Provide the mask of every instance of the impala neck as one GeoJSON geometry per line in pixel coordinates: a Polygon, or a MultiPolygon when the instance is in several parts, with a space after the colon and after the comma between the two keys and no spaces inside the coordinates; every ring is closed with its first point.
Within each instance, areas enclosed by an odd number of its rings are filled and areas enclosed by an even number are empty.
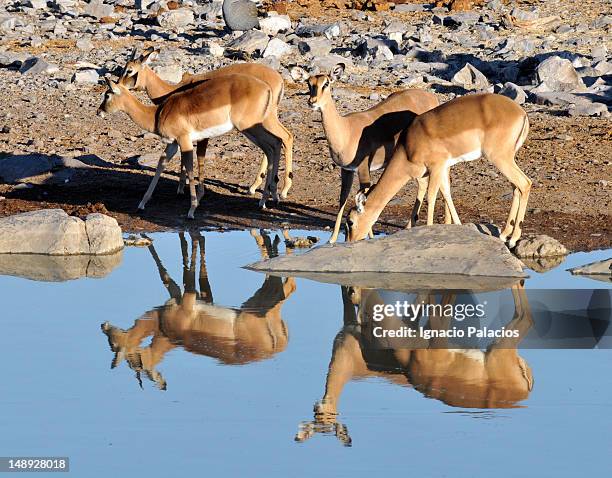
{"type": "Polygon", "coordinates": [[[360,240],[365,238],[370,230],[376,222],[384,208],[391,200],[406,182],[397,182],[396,185],[390,184],[385,184],[388,182],[384,180],[384,173],[380,180],[372,189],[368,195],[363,213],[360,214],[359,227],[355,234],[354,240],[360,240]]]}
{"type": "Polygon", "coordinates": [[[330,93],[330,98],[321,109],[322,119],[324,130],[330,147],[339,157],[350,135],[348,120],[339,114],[330,93]]]}
{"type": "Polygon", "coordinates": [[[144,66],[140,74],[144,73],[145,79],[144,85],[147,94],[153,101],[157,98],[162,97],[173,91],[176,87],[176,85],[169,84],[163,80],[152,70],[146,66],[144,66]]]}
{"type": "Polygon", "coordinates": [[[147,131],[156,133],[155,116],[158,107],[153,105],[149,106],[142,103],[134,96],[125,90],[123,93],[123,104],[122,110],[130,116],[130,117],[138,126],[147,131]]]}

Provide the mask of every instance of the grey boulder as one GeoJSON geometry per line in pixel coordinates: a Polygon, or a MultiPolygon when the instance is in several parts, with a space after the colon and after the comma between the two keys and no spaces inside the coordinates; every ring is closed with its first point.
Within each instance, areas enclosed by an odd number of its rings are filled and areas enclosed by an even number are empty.
{"type": "Polygon", "coordinates": [[[514,251],[517,256],[522,258],[545,257],[564,256],[569,252],[564,245],[552,237],[545,235],[538,235],[533,237],[519,240],[514,251]]]}
{"type": "Polygon", "coordinates": [[[90,214],[84,221],[77,217],[70,216],[60,208],[28,212],[6,217],[0,218],[0,254],[36,254],[59,255],[99,255],[110,254],[120,251],[124,246],[121,229],[115,219],[101,214],[90,214]]]}
{"type": "Polygon", "coordinates": [[[251,54],[255,53],[256,51],[263,52],[269,43],[269,39],[268,35],[256,30],[246,32],[227,44],[227,48],[245,52],[251,54]]]}
{"type": "Polygon", "coordinates": [[[434,225],[414,228],[372,240],[347,243],[328,244],[313,249],[301,255],[282,256],[250,264],[247,268],[260,271],[290,273],[297,276],[306,274],[310,276],[314,273],[390,273],[433,274],[525,278],[521,261],[512,255],[499,239],[480,233],[474,225],[434,225]]]}
{"type": "Polygon", "coordinates": [[[230,30],[239,31],[244,31],[251,30],[259,26],[257,7],[255,3],[248,0],[224,0],[222,8],[223,19],[230,30]]]}
{"type": "Polygon", "coordinates": [[[159,24],[162,28],[175,30],[184,28],[194,23],[195,19],[193,11],[187,8],[179,8],[179,9],[168,11],[158,15],[157,20],[159,24]]]}
{"type": "Polygon", "coordinates": [[[536,69],[536,78],[539,84],[544,83],[550,90],[562,92],[580,90],[584,90],[586,86],[572,64],[570,60],[564,59],[558,56],[552,56],[541,62],[536,69]]]}
{"type": "Polygon", "coordinates": [[[485,75],[475,67],[469,63],[466,63],[466,65],[454,75],[452,79],[453,83],[460,85],[467,89],[486,90],[489,86],[489,82],[485,75]]]}

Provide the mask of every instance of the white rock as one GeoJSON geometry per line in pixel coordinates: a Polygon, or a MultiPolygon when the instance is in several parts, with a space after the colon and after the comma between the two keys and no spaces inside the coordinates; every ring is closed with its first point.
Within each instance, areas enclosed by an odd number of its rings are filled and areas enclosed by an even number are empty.
{"type": "Polygon", "coordinates": [[[177,64],[172,65],[160,66],[155,66],[154,70],[162,80],[173,83],[178,83],[181,81],[183,74],[183,69],[177,64]]]}
{"type": "Polygon", "coordinates": [[[224,56],[225,48],[217,43],[215,42],[210,42],[208,45],[209,50],[210,54],[214,57],[222,57],[224,56]]]}
{"type": "Polygon", "coordinates": [[[263,57],[274,56],[280,58],[290,53],[292,49],[290,45],[283,41],[274,37],[268,44],[265,50],[264,49],[263,57]]]}
{"type": "Polygon", "coordinates": [[[186,8],[179,8],[179,9],[168,11],[161,14],[157,17],[158,22],[161,27],[168,29],[177,29],[186,27],[194,23],[195,19],[193,11],[186,8]]]}
{"type": "Polygon", "coordinates": [[[96,255],[103,255],[115,253],[123,249],[124,245],[121,229],[114,218],[98,213],[92,213],[87,216],[85,222],[85,227],[89,243],[89,254],[96,255]]]}
{"type": "Polygon", "coordinates": [[[85,84],[97,84],[99,79],[99,75],[96,70],[92,69],[83,69],[85,70],[80,70],[75,73],[72,78],[72,83],[85,84]]]}
{"type": "Polygon", "coordinates": [[[290,18],[286,15],[274,15],[259,20],[259,24],[262,31],[268,35],[275,36],[278,32],[290,30],[292,26],[290,18]]]}

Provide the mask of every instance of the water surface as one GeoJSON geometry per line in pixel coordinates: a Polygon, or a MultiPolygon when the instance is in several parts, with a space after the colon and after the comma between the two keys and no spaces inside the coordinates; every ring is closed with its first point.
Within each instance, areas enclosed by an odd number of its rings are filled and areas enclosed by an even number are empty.
{"type": "MultiPolygon", "coordinates": [[[[47,455],[70,456],[73,476],[256,476],[354,476],[396,474],[469,476],[491,474],[498,476],[571,476],[611,472],[612,352],[606,349],[574,350],[520,349],[519,356],[529,366],[533,384],[518,399],[496,401],[482,409],[467,401],[458,406],[421,382],[415,385],[401,372],[355,368],[346,378],[339,375],[338,414],[324,413],[326,404],[316,405],[324,396],[330,361],[345,371],[332,356],[335,342],[346,335],[347,302],[340,286],[299,279],[270,277],[240,268],[270,253],[285,253],[281,234],[204,233],[200,235],[153,234],[154,248],[127,248],[120,264],[106,277],[57,282],[35,281],[0,275],[3,373],[0,401],[0,455],[47,455]]],[[[571,275],[565,269],[610,257],[611,250],[573,254],[551,272],[531,273],[525,289],[611,288],[609,284],[571,275]]],[[[453,385],[443,380],[442,387],[450,391],[453,385]]]]}

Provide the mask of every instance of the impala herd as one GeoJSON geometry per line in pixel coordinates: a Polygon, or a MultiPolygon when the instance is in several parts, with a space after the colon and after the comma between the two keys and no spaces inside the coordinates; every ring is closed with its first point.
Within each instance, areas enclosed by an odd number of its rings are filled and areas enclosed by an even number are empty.
{"type": "MultiPolygon", "coordinates": [[[[311,75],[301,67],[293,67],[290,72],[294,81],[307,81],[309,93],[308,106],[320,111],[332,161],[341,169],[341,189],[338,213],[330,243],[337,240],[355,172],[358,176],[360,188],[347,221],[347,239],[354,242],[372,234],[372,227],[387,204],[411,178],[418,182],[418,192],[407,227],[415,226],[426,193],[428,202],[427,225],[433,224],[436,197],[440,190],[445,202],[445,223],[461,224],[450,193],[449,168],[458,163],[476,160],[482,156],[495,165],[514,187],[512,206],[500,238],[512,249],[519,239],[532,182],[515,163],[515,155],[528,136],[529,122],[525,111],[510,99],[496,94],[476,94],[463,96],[440,105],[436,96],[426,91],[411,89],[395,93],[370,109],[342,116],[337,111],[331,92],[331,86],[343,73],[345,65],[339,64],[328,74],[311,75]],[[370,185],[370,172],[385,168],[377,185],[370,185]]],[[[139,55],[135,49],[116,83],[107,77],[108,88],[98,114],[124,111],[140,127],[159,136],[166,144],[165,153],[159,160],[155,175],[138,208],[144,210],[167,163],[181,149],[181,171],[178,192],[182,192],[188,178],[191,201],[188,217],[192,218],[204,192],[204,159],[209,139],[237,129],[264,152],[259,172],[249,190],[252,195],[266,178],[260,205],[264,209],[269,198],[278,202],[279,164],[282,149],[285,159],[285,174],[280,199],[287,196],[293,180],[292,163],[293,135],[278,119],[278,109],[284,93],[284,80],[277,71],[258,63],[238,63],[198,75],[185,74],[178,84],[165,83],[148,65],[158,53],[149,47],[139,55]],[[154,104],[145,106],[130,90],[144,90],[154,104]]]]}

